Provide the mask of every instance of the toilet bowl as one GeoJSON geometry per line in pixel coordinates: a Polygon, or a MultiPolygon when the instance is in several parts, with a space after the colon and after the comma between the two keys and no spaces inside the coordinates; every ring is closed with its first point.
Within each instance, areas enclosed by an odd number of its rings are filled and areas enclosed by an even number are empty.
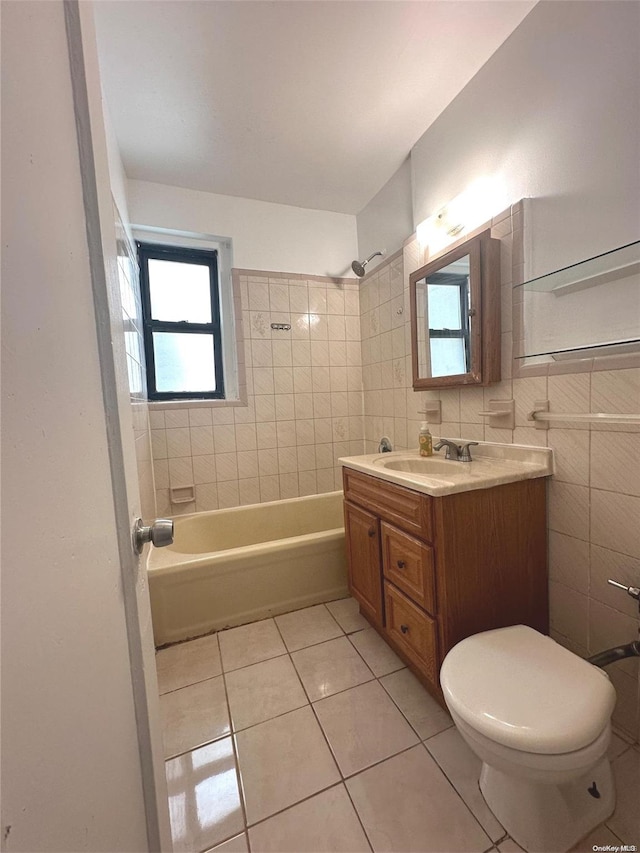
{"type": "Polygon", "coordinates": [[[458,643],[446,656],[439,675],[445,700],[460,734],[483,763],[479,785],[487,804],[505,829],[520,846],[532,853],[563,853],[611,815],[615,806],[615,794],[607,750],[611,736],[610,721],[616,696],[607,674],[530,627],[518,625],[477,634],[458,643]]]}

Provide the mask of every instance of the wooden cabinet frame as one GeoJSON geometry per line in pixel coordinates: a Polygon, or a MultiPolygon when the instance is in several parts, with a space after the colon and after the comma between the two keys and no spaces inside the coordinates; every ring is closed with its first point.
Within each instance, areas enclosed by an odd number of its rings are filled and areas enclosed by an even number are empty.
{"type": "Polygon", "coordinates": [[[447,253],[428,263],[410,275],[410,297],[413,386],[415,390],[435,389],[474,385],[486,386],[501,380],[501,296],[500,273],[500,241],[490,236],[490,230],[486,230],[447,253]],[[471,299],[470,368],[468,373],[435,377],[419,376],[416,286],[419,282],[467,255],[470,259],[469,289],[471,299]]]}
{"type": "Polygon", "coordinates": [[[548,594],[546,512],[546,479],[538,478],[435,498],[347,468],[343,472],[350,590],[360,604],[362,613],[439,701],[443,703],[438,674],[445,655],[459,640],[481,631],[523,623],[548,634],[548,594]],[[393,562],[403,562],[403,547],[411,577],[406,583],[399,580],[386,550],[393,541],[393,562]],[[415,579],[419,564],[425,576],[415,579]]]}

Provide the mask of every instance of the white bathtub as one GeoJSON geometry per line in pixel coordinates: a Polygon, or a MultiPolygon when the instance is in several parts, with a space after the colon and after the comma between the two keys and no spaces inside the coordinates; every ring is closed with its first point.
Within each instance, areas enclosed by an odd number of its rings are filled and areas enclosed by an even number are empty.
{"type": "Polygon", "coordinates": [[[174,545],[160,549],[150,549],[147,565],[155,641],[157,646],[201,635],[211,631],[241,624],[348,595],[344,537],[343,492],[338,492],[176,517],[174,545]]]}

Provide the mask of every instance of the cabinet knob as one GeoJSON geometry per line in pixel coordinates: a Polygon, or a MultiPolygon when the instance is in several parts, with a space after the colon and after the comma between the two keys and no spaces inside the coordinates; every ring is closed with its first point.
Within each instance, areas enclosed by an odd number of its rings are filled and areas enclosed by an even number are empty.
{"type": "Polygon", "coordinates": [[[403,634],[404,634],[408,633],[409,629],[410,628],[406,625],[402,624],[400,627],[401,630],[403,634]]]}
{"type": "Polygon", "coordinates": [[[376,535],[376,531],[375,528],[369,528],[368,532],[368,536],[370,537],[374,537],[376,535]]]}
{"type": "Polygon", "coordinates": [[[401,560],[398,560],[397,563],[398,568],[402,569],[405,568],[406,565],[405,561],[401,560]]]}

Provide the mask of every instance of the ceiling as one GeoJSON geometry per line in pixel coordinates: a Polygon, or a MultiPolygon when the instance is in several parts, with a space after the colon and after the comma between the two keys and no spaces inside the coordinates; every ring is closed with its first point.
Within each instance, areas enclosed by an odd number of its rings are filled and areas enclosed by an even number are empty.
{"type": "Polygon", "coordinates": [[[531,10],[537,0],[390,0],[178,0],[98,0],[94,3],[104,89],[128,178],[309,208],[357,214],[393,175],[417,140],[531,10]]]}

